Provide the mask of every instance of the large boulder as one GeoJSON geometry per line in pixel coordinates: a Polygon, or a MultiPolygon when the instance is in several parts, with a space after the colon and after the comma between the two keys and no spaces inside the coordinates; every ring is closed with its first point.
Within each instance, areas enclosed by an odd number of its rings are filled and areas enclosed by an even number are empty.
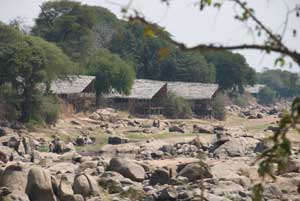
{"type": "Polygon", "coordinates": [[[0,186],[4,186],[8,188],[11,191],[16,191],[25,192],[26,187],[27,183],[27,177],[29,169],[29,167],[23,163],[17,162],[6,167],[6,168],[2,174],[0,185],[0,186]]]}
{"type": "Polygon", "coordinates": [[[69,176],[63,175],[62,174],[61,180],[59,185],[58,194],[61,201],[84,201],[84,199],[82,195],[78,194],[74,194],[72,187],[72,183],[68,177],[69,176]]]}
{"type": "Polygon", "coordinates": [[[180,172],[179,172],[177,176],[180,176],[185,177],[191,182],[195,181],[199,179],[208,178],[212,178],[213,176],[209,168],[206,164],[202,163],[194,163],[186,165],[180,172]]]}
{"type": "Polygon", "coordinates": [[[30,201],[27,195],[26,193],[25,195],[25,192],[18,191],[14,191],[9,194],[4,196],[2,196],[0,198],[0,200],[3,201],[30,201]]]}
{"type": "Polygon", "coordinates": [[[0,146],[0,161],[1,161],[5,163],[7,163],[12,155],[13,155],[14,151],[13,149],[5,146],[0,146]]]}
{"type": "Polygon", "coordinates": [[[158,198],[158,200],[163,201],[173,201],[177,200],[178,194],[178,193],[174,187],[173,186],[169,186],[165,188],[161,191],[161,192],[158,198]]]}
{"type": "Polygon", "coordinates": [[[118,172],[124,176],[124,177],[132,179],[133,181],[137,181],[139,182],[144,180],[145,176],[145,171],[143,167],[131,161],[126,160],[119,158],[111,158],[109,166],[110,170],[118,172]]]}
{"type": "Polygon", "coordinates": [[[130,141],[126,138],[122,138],[118,136],[110,136],[108,139],[108,144],[116,145],[119,144],[124,144],[129,142],[130,141]]]}
{"type": "Polygon", "coordinates": [[[248,155],[254,153],[255,148],[259,142],[259,141],[253,138],[247,137],[240,137],[238,138],[229,138],[229,141],[226,141],[225,143],[218,147],[214,150],[213,151],[214,156],[219,158],[223,158],[227,156],[234,157],[239,157],[248,155]]]}
{"type": "Polygon", "coordinates": [[[157,184],[163,185],[164,184],[168,184],[170,180],[170,176],[168,171],[165,169],[156,169],[153,173],[150,178],[149,184],[153,186],[157,184]]]}
{"type": "Polygon", "coordinates": [[[51,178],[48,172],[42,168],[38,166],[31,168],[28,174],[28,182],[26,188],[26,192],[29,197],[31,201],[45,201],[43,200],[52,201],[56,201],[54,193],[52,189],[52,185],[51,178]]]}
{"type": "Polygon", "coordinates": [[[75,177],[73,185],[73,189],[74,193],[79,194],[80,194],[84,197],[99,196],[100,194],[98,184],[95,179],[91,176],[86,174],[80,174],[75,177]]]}
{"type": "Polygon", "coordinates": [[[193,133],[204,133],[213,134],[214,132],[214,127],[209,125],[195,125],[197,124],[193,125],[193,133]]]}

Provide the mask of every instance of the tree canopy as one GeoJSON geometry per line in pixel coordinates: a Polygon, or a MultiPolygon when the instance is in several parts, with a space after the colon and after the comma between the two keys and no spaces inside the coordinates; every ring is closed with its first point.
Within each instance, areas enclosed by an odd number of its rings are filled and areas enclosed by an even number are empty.
{"type": "Polygon", "coordinates": [[[95,82],[96,95],[97,97],[111,92],[113,90],[119,93],[129,95],[131,87],[133,83],[135,76],[134,68],[129,64],[125,61],[121,59],[118,55],[110,53],[107,49],[100,49],[92,55],[89,60],[87,64],[89,74],[96,76],[96,84],[95,82]]]}
{"type": "Polygon", "coordinates": [[[0,31],[0,76],[1,80],[0,87],[6,86],[10,87],[17,96],[17,105],[15,105],[16,109],[20,111],[20,120],[26,122],[35,117],[40,109],[40,104],[42,93],[41,94],[40,84],[49,82],[53,79],[63,75],[69,71],[73,66],[70,60],[58,47],[43,40],[43,39],[22,34],[19,30],[6,25],[0,24],[0,31]]]}

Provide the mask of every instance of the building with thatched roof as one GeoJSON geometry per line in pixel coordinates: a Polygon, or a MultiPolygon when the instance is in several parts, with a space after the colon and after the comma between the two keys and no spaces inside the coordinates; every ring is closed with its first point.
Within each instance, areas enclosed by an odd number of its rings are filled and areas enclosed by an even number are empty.
{"type": "Polygon", "coordinates": [[[162,104],[162,99],[167,96],[167,83],[165,82],[152,80],[142,79],[135,79],[132,88],[129,95],[119,94],[121,93],[112,92],[104,97],[109,101],[110,106],[113,106],[122,109],[126,109],[133,113],[148,114],[161,114],[163,109],[162,104]]]}
{"type": "Polygon", "coordinates": [[[54,80],[51,84],[49,89],[52,93],[57,95],[61,100],[64,106],[64,110],[68,112],[81,111],[82,109],[86,109],[90,107],[90,105],[94,103],[95,93],[94,82],[95,84],[95,76],[75,75],[69,75],[64,78],[65,79],[60,79],[54,80]]]}
{"type": "Polygon", "coordinates": [[[186,100],[190,102],[192,109],[195,114],[202,115],[210,115],[212,110],[212,100],[216,93],[218,89],[218,84],[194,83],[196,82],[168,82],[167,85],[168,92],[174,93],[176,95],[181,97],[186,100]]]}
{"type": "Polygon", "coordinates": [[[112,93],[105,96],[109,100],[109,105],[115,107],[122,109],[127,109],[132,112],[136,113],[149,114],[161,114],[163,110],[163,99],[167,97],[167,93],[172,93],[183,98],[191,103],[192,109],[194,113],[201,115],[206,115],[211,113],[211,101],[215,94],[218,89],[218,84],[209,84],[186,82],[171,82],[161,81],[142,79],[136,79],[132,87],[131,91],[129,95],[125,95],[117,93],[112,93]]]}
{"type": "Polygon", "coordinates": [[[55,80],[51,83],[50,90],[52,93],[60,95],[76,94],[83,93],[92,93],[94,90],[94,86],[95,76],[75,75],[70,75],[63,79],[59,79],[55,80]]]}
{"type": "Polygon", "coordinates": [[[253,95],[254,96],[255,96],[259,93],[261,89],[265,88],[266,86],[262,84],[256,84],[252,86],[249,85],[245,86],[244,91],[249,93],[253,95]]]}

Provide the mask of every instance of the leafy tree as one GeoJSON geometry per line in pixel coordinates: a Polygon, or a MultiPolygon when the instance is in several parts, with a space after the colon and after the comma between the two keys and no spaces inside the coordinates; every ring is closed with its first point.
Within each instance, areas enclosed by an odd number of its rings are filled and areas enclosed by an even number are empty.
{"type": "Polygon", "coordinates": [[[258,99],[259,103],[266,105],[269,105],[275,103],[276,99],[277,99],[277,95],[275,91],[268,87],[265,87],[259,91],[258,95],[258,99]]]}
{"type": "Polygon", "coordinates": [[[100,49],[93,55],[89,59],[87,66],[91,75],[95,75],[96,77],[95,87],[97,100],[96,101],[98,105],[99,101],[99,97],[104,94],[106,94],[114,90],[119,93],[122,93],[128,95],[130,92],[131,87],[133,83],[135,76],[134,68],[129,64],[125,61],[121,59],[118,55],[110,53],[107,49],[100,49]]]}
{"type": "Polygon", "coordinates": [[[110,38],[113,33],[113,30],[117,23],[116,17],[110,12],[103,8],[83,5],[75,1],[61,0],[63,1],[48,1],[41,5],[41,12],[36,20],[36,23],[32,30],[33,34],[41,37],[48,41],[56,43],[59,47],[61,47],[66,54],[76,61],[83,63],[84,59],[96,49],[104,46],[103,41],[108,41],[107,37],[110,38]],[[104,32],[106,36],[102,36],[104,32]]]}
{"type": "Polygon", "coordinates": [[[0,76],[1,80],[0,85],[1,89],[5,88],[9,88],[12,94],[16,97],[17,101],[14,101],[14,107],[21,112],[19,119],[24,122],[28,122],[32,119],[36,118],[41,110],[41,100],[43,96],[39,87],[41,83],[49,82],[63,73],[68,71],[68,69],[72,63],[62,52],[59,48],[39,38],[30,36],[24,35],[16,29],[6,25],[1,24],[0,27],[1,32],[0,37],[0,76]]]}
{"type": "Polygon", "coordinates": [[[298,74],[287,71],[283,71],[279,69],[277,70],[266,70],[262,73],[258,73],[258,82],[266,85],[273,90],[277,92],[279,96],[284,97],[293,97],[299,95],[300,93],[299,86],[300,88],[299,78],[298,74]]]}
{"type": "Polygon", "coordinates": [[[245,59],[242,55],[233,53],[228,51],[207,51],[203,53],[208,62],[213,63],[216,68],[216,80],[219,85],[221,89],[225,90],[227,89],[231,89],[243,92],[243,86],[248,85],[253,85],[255,82],[255,71],[247,64],[245,59]]]}
{"type": "Polygon", "coordinates": [[[213,99],[212,106],[212,115],[215,119],[220,120],[225,120],[226,118],[226,111],[225,107],[228,101],[228,97],[225,95],[221,93],[220,93],[216,95],[217,96],[213,99]]]}
{"type": "MultiPolygon", "coordinates": [[[[213,65],[207,63],[204,57],[200,53],[190,52],[182,52],[170,44],[160,37],[152,37],[146,27],[139,23],[128,23],[124,28],[114,34],[111,42],[110,49],[113,52],[119,54],[123,58],[130,60],[135,63],[137,75],[138,78],[143,78],[160,80],[181,81],[208,82],[215,82],[215,69],[213,65]]],[[[160,30],[163,36],[169,36],[167,32],[160,30]]]]}

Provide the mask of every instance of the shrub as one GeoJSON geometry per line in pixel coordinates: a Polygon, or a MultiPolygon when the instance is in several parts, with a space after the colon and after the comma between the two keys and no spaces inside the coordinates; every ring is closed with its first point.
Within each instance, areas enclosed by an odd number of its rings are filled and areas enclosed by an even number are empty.
{"type": "Polygon", "coordinates": [[[261,104],[265,105],[269,105],[275,103],[277,99],[277,95],[275,91],[268,87],[264,87],[266,88],[261,89],[258,94],[258,102],[261,104]]]}
{"type": "Polygon", "coordinates": [[[164,101],[163,106],[164,104],[164,115],[169,118],[191,118],[192,116],[192,112],[190,103],[182,98],[172,93],[168,93],[167,97],[164,101]]]}
{"type": "Polygon", "coordinates": [[[216,119],[221,120],[225,120],[226,118],[226,111],[225,106],[226,106],[228,101],[228,97],[225,95],[220,93],[216,95],[217,96],[213,99],[212,106],[212,116],[216,119]]]}
{"type": "Polygon", "coordinates": [[[50,125],[55,124],[59,117],[60,109],[60,105],[58,99],[54,96],[45,96],[42,101],[42,105],[41,109],[40,114],[42,118],[43,122],[50,125]]]}

